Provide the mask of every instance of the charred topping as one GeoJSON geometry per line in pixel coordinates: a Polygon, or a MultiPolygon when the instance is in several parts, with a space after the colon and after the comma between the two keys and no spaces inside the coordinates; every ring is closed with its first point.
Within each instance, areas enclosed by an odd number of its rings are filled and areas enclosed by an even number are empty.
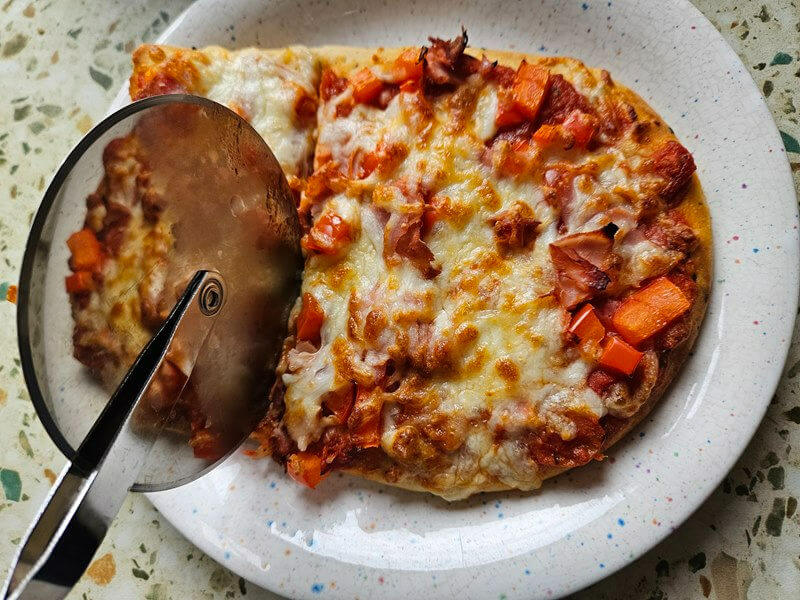
{"type": "Polygon", "coordinates": [[[442,86],[450,87],[458,85],[468,76],[478,70],[479,60],[464,53],[468,42],[468,35],[463,26],[461,35],[451,40],[444,40],[432,37],[429,38],[431,45],[422,49],[420,57],[423,63],[423,75],[425,83],[429,90],[435,92],[437,87],[442,86]]]}
{"type": "Polygon", "coordinates": [[[608,239],[613,240],[617,231],[620,229],[615,223],[611,222],[601,228],[601,231],[608,239]]]}

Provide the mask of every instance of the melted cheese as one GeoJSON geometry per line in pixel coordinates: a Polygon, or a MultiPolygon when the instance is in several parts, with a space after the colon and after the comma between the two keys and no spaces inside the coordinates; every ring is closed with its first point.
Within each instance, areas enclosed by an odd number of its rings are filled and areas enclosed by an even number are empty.
{"type": "MultiPolygon", "coordinates": [[[[104,261],[102,269],[102,284],[91,291],[85,303],[73,305],[76,345],[91,348],[96,356],[88,362],[100,367],[96,374],[110,390],[116,386],[133,361],[152,335],[151,329],[144,324],[142,314],[142,299],[151,299],[156,308],[165,275],[164,259],[172,243],[169,226],[163,222],[151,223],[145,219],[142,205],[137,195],[137,176],[142,168],[135,156],[135,142],[128,138],[107,165],[106,186],[109,202],[122,207],[129,212],[129,220],[122,231],[117,255],[104,261]]],[[[106,210],[104,204],[98,204],[87,214],[87,225],[96,231],[102,228],[106,210]]]]}
{"type": "MultiPolygon", "coordinates": [[[[315,100],[319,68],[317,59],[306,47],[296,46],[277,51],[252,48],[234,51],[214,46],[191,52],[175,48],[159,47],[166,61],[172,55],[184,53],[185,58],[197,72],[196,89],[188,90],[226,105],[246,119],[266,141],[287,175],[304,175],[314,144],[314,124],[298,122],[295,112],[296,101],[304,94],[315,100]]],[[[135,61],[134,78],[140,66],[135,61]]]]}
{"type": "Polygon", "coordinates": [[[623,266],[621,270],[620,284],[624,286],[636,287],[644,280],[667,272],[683,258],[683,253],[666,249],[644,238],[640,238],[628,239],[617,245],[617,252],[623,260],[623,266]]]}
{"type": "MultiPolygon", "coordinates": [[[[477,92],[457,99],[446,94],[431,100],[430,110],[419,105],[413,93],[399,92],[384,109],[353,103],[350,87],[319,107],[319,144],[344,173],[355,176],[360,158],[393,143],[407,150],[398,165],[378,170],[326,201],[322,213],[332,209],[357,232],[351,245],[339,257],[310,256],[302,288],[316,297],[325,311],[321,348],[296,371],[285,374],[288,430],[302,449],[319,438],[330,420],[321,414],[323,396],[341,387],[344,377],[337,377],[334,346],[345,347],[350,365],[362,373],[392,355],[409,339],[404,376],[421,375],[421,387],[404,391],[425,404],[423,417],[408,412],[404,399],[388,394],[384,408],[381,446],[386,454],[403,466],[406,479],[452,499],[498,483],[523,489],[538,487],[542,474],[525,447],[526,433],[545,426],[568,441],[578,434],[569,411],[581,411],[601,419],[609,411],[603,400],[585,384],[597,359],[563,343],[563,333],[570,317],[551,295],[556,281],[548,245],[567,234],[596,230],[613,221],[619,228],[614,248],[621,258],[620,285],[636,285],[656,271],[668,269],[679,256],[640,237],[626,238],[636,227],[643,194],[633,169],[641,159],[616,147],[603,146],[594,151],[556,146],[534,150],[535,169],[519,177],[501,176],[484,162],[485,143],[496,134],[497,91],[494,83],[482,84],[476,75],[467,84],[477,92]],[[420,214],[416,189],[443,202],[446,208],[424,240],[442,271],[429,280],[407,259],[386,258],[385,243],[402,215],[420,214]],[[534,243],[523,251],[501,251],[489,220],[522,200],[540,223],[534,243]],[[563,212],[545,198],[546,171],[567,166],[576,170],[563,212]],[[434,450],[419,428],[434,415],[444,415],[457,440],[449,451],[434,450]],[[385,311],[387,318],[375,341],[353,338],[352,327],[362,327],[369,307],[385,311]],[[432,452],[438,459],[433,471],[419,458],[432,452]],[[353,298],[368,307],[353,313],[353,298]],[[455,110],[468,113],[458,123],[455,110]],[[418,445],[409,449],[408,436],[418,445]]],[[[558,64],[552,70],[563,73],[591,101],[598,101],[610,88],[588,70],[558,64]]],[[[381,78],[389,71],[378,63],[372,70],[381,78]]]]}
{"type": "Polygon", "coordinates": [[[231,54],[228,61],[212,60],[207,70],[203,72],[213,84],[208,87],[207,97],[229,106],[233,104],[240,106],[249,122],[267,142],[286,173],[296,174],[307,159],[313,144],[313,129],[298,127],[293,107],[299,93],[304,92],[314,98],[315,60],[307,49],[298,47],[288,49],[277,56],[269,56],[257,50],[244,50],[231,54]]]}
{"type": "MultiPolygon", "coordinates": [[[[304,94],[315,99],[320,62],[314,52],[300,47],[280,51],[242,50],[234,52],[212,47],[192,54],[201,92],[243,114],[267,141],[287,174],[303,176],[317,135],[317,160],[330,158],[346,176],[356,177],[363,157],[392,146],[402,149],[403,159],[388,169],[377,169],[360,181],[351,181],[311,211],[316,219],[331,211],[349,224],[353,240],[339,256],[309,255],[302,290],[315,296],[325,314],[318,351],[300,345],[286,355],[284,427],[301,451],[320,439],[334,420],[321,409],[326,395],[360,380],[368,382],[390,358],[398,360],[410,387],[384,404],[381,448],[401,468],[403,480],[453,499],[500,485],[524,489],[538,488],[543,474],[526,447],[529,432],[546,427],[568,441],[576,436],[576,424],[566,415],[574,409],[602,418],[609,408],[585,383],[596,359],[564,344],[562,335],[570,317],[553,298],[555,276],[548,245],[567,234],[596,230],[612,221],[619,227],[614,250],[621,257],[620,285],[638,285],[642,279],[670,268],[681,256],[634,234],[644,185],[632,174],[643,159],[627,147],[602,147],[592,152],[556,146],[531,151],[531,168],[519,176],[501,176],[485,159],[486,144],[497,134],[498,89],[474,75],[467,83],[475,93],[421,99],[413,92],[399,91],[384,108],[353,103],[351,86],[318,107],[316,126],[297,123],[296,102],[304,94]],[[420,192],[443,203],[445,209],[424,240],[442,271],[428,279],[409,259],[393,255],[384,248],[391,231],[407,215],[420,215],[420,192]],[[528,205],[539,224],[535,241],[523,251],[506,252],[498,247],[490,220],[520,201],[528,205]],[[547,194],[547,172],[565,167],[584,171],[571,179],[567,209],[561,211],[547,194]],[[443,416],[453,437],[444,451],[422,432],[436,415],[443,416]],[[367,340],[364,323],[373,310],[386,318],[367,340]],[[421,415],[406,407],[411,400],[425,405],[421,415]],[[420,458],[436,458],[434,468],[420,458]],[[419,446],[409,449],[409,435],[419,446]]],[[[601,101],[611,87],[574,61],[547,62],[553,73],[561,73],[591,102],[601,101]]],[[[134,255],[111,266],[107,286],[110,293],[119,293],[116,282],[141,276],[142,266],[134,255]]],[[[379,61],[370,67],[379,78],[391,82],[391,69],[379,61]]],[[[135,306],[118,310],[122,322],[136,322],[135,306]]],[[[95,297],[86,315],[104,313],[95,297]]],[[[133,248],[145,240],[131,240],[133,248]]]]}
{"type": "MultiPolygon", "coordinates": [[[[301,449],[320,437],[328,421],[320,415],[322,398],[342,384],[335,376],[331,349],[336,340],[348,340],[348,302],[352,294],[378,304],[390,311],[388,330],[404,326],[403,316],[414,306],[425,305],[429,311],[427,336],[451,347],[451,365],[433,371],[422,390],[432,413],[443,414],[453,422],[465,420],[480,423],[488,413],[487,427],[465,428],[458,452],[449,453],[434,477],[436,489],[449,496],[466,494],[493,479],[525,490],[539,485],[538,467],[514,440],[497,444],[493,439],[495,429],[520,433],[545,423],[567,439],[575,436],[574,423],[560,416],[569,408],[587,411],[601,418],[607,411],[600,398],[584,384],[593,364],[577,352],[565,353],[562,335],[569,315],[551,297],[554,275],[548,247],[557,237],[557,212],[544,200],[540,185],[531,178],[498,178],[479,159],[484,142],[494,134],[497,99],[493,86],[485,86],[477,96],[474,112],[466,127],[454,130],[451,124],[452,115],[442,99],[435,104],[431,129],[421,138],[414,133],[417,125],[404,109],[404,93],[396,95],[385,110],[358,104],[347,116],[336,117],[336,105],[349,101],[349,89],[320,108],[320,141],[339,165],[346,165],[357,155],[374,151],[381,141],[404,143],[410,152],[392,174],[372,173],[346,203],[341,193],[328,201],[326,209],[357,225],[358,236],[342,257],[311,256],[307,264],[303,289],[318,298],[325,313],[321,347],[299,372],[283,375],[286,385],[287,427],[301,449]],[[403,211],[409,201],[395,185],[401,181],[447,198],[454,215],[437,223],[425,241],[443,269],[438,276],[427,281],[408,260],[387,264],[383,257],[384,232],[374,213],[376,205],[390,214],[403,211]],[[531,249],[500,257],[489,218],[523,199],[543,225],[531,249]],[[460,341],[456,332],[467,326],[472,331],[467,342],[460,341]]],[[[599,193],[627,185],[622,171],[605,172],[575,192],[575,222],[589,223],[592,200],[599,193]]],[[[403,406],[385,406],[382,446],[387,455],[400,459],[395,446],[403,406]]],[[[375,353],[387,349],[396,339],[387,331],[375,353]]],[[[558,162],[575,153],[555,152],[544,160],[558,162]]],[[[353,362],[364,352],[352,341],[353,362]]]]}

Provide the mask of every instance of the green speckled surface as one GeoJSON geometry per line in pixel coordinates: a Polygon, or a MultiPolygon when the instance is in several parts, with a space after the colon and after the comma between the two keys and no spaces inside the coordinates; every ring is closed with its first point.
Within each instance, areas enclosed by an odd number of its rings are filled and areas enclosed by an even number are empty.
{"type": "MultiPolygon", "coordinates": [[[[184,0],[133,2],[35,2],[7,0],[0,3],[0,324],[0,563],[4,578],[15,546],[64,460],[40,426],[23,385],[16,348],[15,305],[3,298],[12,298],[28,227],[47,180],[71,146],[104,114],[113,96],[129,72],[129,53],[137,44],[154,39],[189,3],[184,0]]],[[[664,542],[620,572],[578,594],[575,598],[704,598],[797,598],[800,588],[800,515],[797,498],[800,493],[800,350],[797,328],[787,367],[767,415],[742,458],[723,483],[696,514],[664,542]]],[[[143,497],[130,495],[90,569],[69,598],[90,599],[276,598],[220,566],[184,539],[143,497]]],[[[790,0],[721,2],[695,0],[697,4],[739,54],[765,96],[784,139],[799,190],[800,177],[800,7],[790,0]]]]}

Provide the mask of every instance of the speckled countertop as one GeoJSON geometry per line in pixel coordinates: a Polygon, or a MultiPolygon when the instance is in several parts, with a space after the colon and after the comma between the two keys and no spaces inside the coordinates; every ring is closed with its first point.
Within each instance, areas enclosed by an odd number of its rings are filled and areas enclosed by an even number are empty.
{"type": "MultiPolygon", "coordinates": [[[[16,347],[15,285],[28,228],[46,183],[66,152],[104,113],[129,71],[129,52],[139,43],[152,40],[190,3],[185,0],[109,1],[103,2],[0,0],[0,309],[0,567],[3,578],[22,534],[64,460],[39,424],[23,384],[16,347]]],[[[784,376],[760,428],[735,468],[699,511],[664,542],[626,568],[574,597],[579,598],[714,598],[720,600],[800,597],[800,515],[797,498],[800,487],[800,342],[797,329],[784,376]]],[[[130,495],[92,565],[69,598],[87,599],[277,598],[272,594],[253,586],[204,555],[159,515],[143,497],[130,495]]],[[[795,1],[775,0],[771,2],[694,0],[742,58],[765,97],[780,129],[800,190],[800,9],[795,1]]]]}

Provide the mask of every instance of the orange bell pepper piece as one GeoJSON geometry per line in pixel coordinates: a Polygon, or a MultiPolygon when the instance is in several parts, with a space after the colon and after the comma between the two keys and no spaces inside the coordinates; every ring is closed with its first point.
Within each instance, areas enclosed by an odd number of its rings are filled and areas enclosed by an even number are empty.
{"type": "Polygon", "coordinates": [[[381,161],[381,155],[377,150],[368,153],[363,156],[360,166],[360,171],[358,174],[361,179],[365,178],[372,174],[378,167],[381,161]]]}
{"type": "Polygon", "coordinates": [[[65,283],[66,291],[71,294],[79,294],[88,292],[92,290],[94,286],[94,284],[91,271],[78,271],[65,278],[65,283]]]}
{"type": "Polygon", "coordinates": [[[539,127],[533,135],[533,139],[541,146],[546,147],[560,140],[562,138],[559,126],[555,125],[548,125],[546,124],[539,127]]]}
{"type": "Polygon", "coordinates": [[[405,82],[409,80],[416,81],[421,80],[423,73],[423,62],[419,60],[420,56],[420,50],[416,48],[408,48],[401,53],[395,60],[392,66],[392,72],[393,80],[397,83],[405,82]]]}
{"type": "Polygon", "coordinates": [[[612,322],[616,330],[630,343],[636,345],[646,340],[663,329],[690,309],[691,303],[679,288],[666,277],[661,276],[648,285],[634,293],[623,302],[612,316],[612,322]]]}
{"type": "Polygon", "coordinates": [[[620,338],[616,336],[610,336],[603,349],[599,362],[600,365],[626,375],[630,375],[634,372],[642,357],[643,353],[638,351],[620,338]]]}
{"type": "Polygon", "coordinates": [[[375,389],[358,387],[354,407],[348,425],[352,436],[357,445],[362,448],[380,447],[381,438],[381,422],[382,402],[381,397],[375,394],[375,389]]]}
{"type": "Polygon", "coordinates": [[[421,84],[420,80],[407,80],[401,84],[399,88],[401,92],[414,93],[418,93],[421,89],[421,84]]]}
{"type": "Polygon", "coordinates": [[[498,104],[495,122],[496,126],[500,128],[513,126],[522,123],[525,119],[523,115],[517,108],[512,95],[508,90],[500,90],[498,93],[498,104]]]}
{"type": "Polygon", "coordinates": [[[578,337],[582,342],[599,343],[604,338],[606,331],[604,327],[597,316],[593,306],[589,304],[585,304],[574,316],[568,329],[568,331],[578,337]]]}
{"type": "Polygon", "coordinates": [[[72,256],[71,263],[73,270],[78,271],[91,271],[99,268],[102,260],[102,248],[93,231],[89,229],[84,229],[74,233],[68,238],[67,243],[72,256]]]}
{"type": "Polygon", "coordinates": [[[308,251],[312,251],[330,255],[337,254],[350,240],[351,230],[350,225],[337,214],[329,212],[322,215],[307,234],[303,238],[301,243],[302,247],[308,251]]]}
{"type": "Polygon", "coordinates": [[[309,452],[298,452],[289,456],[287,462],[287,473],[296,481],[313,489],[318,485],[323,478],[322,471],[322,458],[309,452]]]}
{"type": "Polygon", "coordinates": [[[298,316],[296,328],[296,336],[299,341],[308,341],[316,345],[320,344],[320,335],[321,329],[324,319],[324,312],[316,297],[306,291],[302,296],[302,301],[301,310],[298,316]]]}
{"type": "Polygon", "coordinates": [[[353,97],[356,102],[361,103],[369,103],[376,99],[383,87],[382,82],[369,68],[365,67],[360,70],[352,77],[351,82],[353,86],[353,97]]]}
{"type": "Polygon", "coordinates": [[[353,432],[359,447],[366,448],[379,447],[381,438],[380,429],[380,413],[375,418],[363,421],[362,426],[353,432]]]}
{"type": "Polygon", "coordinates": [[[215,460],[221,457],[227,449],[223,442],[222,437],[207,428],[203,428],[192,432],[190,443],[195,457],[206,460],[215,460]]]}
{"type": "Polygon", "coordinates": [[[529,120],[535,120],[552,83],[548,69],[522,61],[516,74],[512,90],[514,102],[518,110],[529,120]]]}
{"type": "Polygon", "coordinates": [[[326,407],[337,419],[342,424],[346,423],[349,416],[352,410],[354,401],[354,390],[352,386],[348,386],[343,389],[336,390],[328,393],[323,396],[322,401],[326,407]]]}

